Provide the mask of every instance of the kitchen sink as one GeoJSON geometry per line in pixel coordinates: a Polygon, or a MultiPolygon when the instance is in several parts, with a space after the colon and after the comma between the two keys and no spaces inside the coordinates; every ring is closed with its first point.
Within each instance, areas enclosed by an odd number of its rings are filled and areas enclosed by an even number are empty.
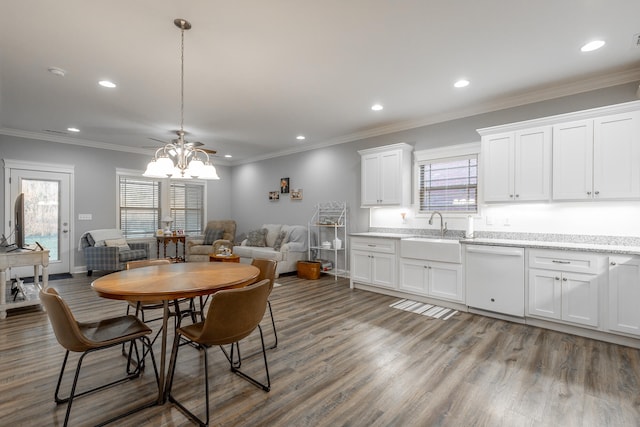
{"type": "Polygon", "coordinates": [[[406,238],[400,240],[400,257],[444,262],[457,263],[461,263],[461,245],[458,240],[448,239],[426,238],[414,237],[416,238],[406,238]]]}

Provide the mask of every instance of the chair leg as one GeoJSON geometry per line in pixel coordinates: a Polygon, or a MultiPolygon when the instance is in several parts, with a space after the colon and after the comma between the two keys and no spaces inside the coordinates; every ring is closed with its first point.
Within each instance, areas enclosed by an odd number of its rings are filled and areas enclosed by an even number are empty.
{"type": "Polygon", "coordinates": [[[208,371],[208,355],[207,348],[198,344],[197,349],[204,352],[204,366],[205,388],[205,401],[206,421],[203,421],[181,403],[171,394],[177,360],[178,352],[180,345],[180,335],[176,334],[173,345],[169,367],[169,375],[167,389],[167,399],[174,404],[189,418],[200,426],[208,426],[210,421],[209,412],[209,394],[208,371]]]}
{"type": "MultiPolygon", "coordinates": [[[[67,403],[67,407],[63,426],[67,426],[73,401],[77,398],[112,386],[138,377],[140,374],[140,369],[136,369],[131,373],[127,372],[126,376],[103,385],[98,386],[83,392],[76,394],[76,390],[79,374],[84,357],[90,353],[107,348],[103,347],[101,348],[91,349],[83,352],[78,361],[74,377],[69,396],[65,398],[60,398],[59,395],[60,388],[69,354],[68,349],[65,354],[54,396],[56,404],[67,403]]],[[[106,424],[125,416],[156,404],[158,400],[154,400],[124,414],[119,415],[102,424],[106,424]]],[[[156,383],[160,388],[159,377],[153,352],[150,353],[156,379],[156,383]]],[[[142,362],[136,344],[135,351],[137,366],[141,366],[142,362]]],[[[141,337],[144,346],[151,346],[151,342],[145,337],[141,337]]],[[[130,359],[133,352],[130,352],[128,356],[130,359]]],[[[128,361],[128,366],[131,362],[132,361],[128,361]]],[[[145,353],[143,348],[143,355],[145,353]]]]}
{"type": "MultiPolygon", "coordinates": [[[[245,379],[254,385],[262,389],[266,392],[270,392],[270,379],[267,360],[266,351],[262,329],[259,325],[258,328],[260,334],[262,349],[263,357],[265,366],[266,378],[267,380],[265,385],[243,372],[238,369],[239,368],[234,367],[233,362],[231,365],[231,371],[235,373],[241,377],[245,379]]],[[[232,345],[231,354],[231,360],[233,360],[234,347],[232,345]]]]}
{"type": "Polygon", "coordinates": [[[270,348],[270,349],[274,349],[277,347],[278,343],[278,339],[276,327],[272,309],[270,301],[268,299],[268,306],[271,318],[272,325],[275,339],[275,343],[270,348]]]}

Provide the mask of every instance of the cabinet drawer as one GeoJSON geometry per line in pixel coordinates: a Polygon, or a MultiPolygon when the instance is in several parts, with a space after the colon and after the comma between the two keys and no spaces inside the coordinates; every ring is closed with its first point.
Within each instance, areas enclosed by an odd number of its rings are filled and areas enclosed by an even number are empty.
{"type": "Polygon", "coordinates": [[[534,249],[529,251],[529,267],[538,269],[553,270],[584,273],[598,273],[602,271],[606,264],[606,257],[596,254],[576,252],[551,250],[536,250],[534,249]]]}
{"type": "Polygon", "coordinates": [[[378,238],[363,238],[351,237],[351,250],[362,250],[372,252],[377,252],[394,254],[396,251],[396,239],[378,238]]]}

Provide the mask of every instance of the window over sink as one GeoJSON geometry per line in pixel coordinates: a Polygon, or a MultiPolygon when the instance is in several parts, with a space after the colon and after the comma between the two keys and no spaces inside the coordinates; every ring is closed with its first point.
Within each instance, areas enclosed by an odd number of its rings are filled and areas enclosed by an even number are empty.
{"type": "Polygon", "coordinates": [[[417,193],[418,212],[422,214],[435,211],[454,213],[477,213],[478,159],[477,154],[463,156],[451,157],[416,161],[417,183],[417,193]]]}

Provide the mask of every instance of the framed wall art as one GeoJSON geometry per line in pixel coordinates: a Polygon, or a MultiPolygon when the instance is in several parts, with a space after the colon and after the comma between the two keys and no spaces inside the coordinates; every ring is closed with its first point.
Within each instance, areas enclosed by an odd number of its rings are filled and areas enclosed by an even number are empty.
{"type": "Polygon", "coordinates": [[[277,191],[271,191],[268,193],[268,197],[270,201],[278,201],[279,199],[279,192],[277,191]]]}
{"type": "Polygon", "coordinates": [[[281,178],[280,181],[280,193],[289,193],[289,189],[290,181],[288,177],[284,178],[281,178]]]}
{"type": "Polygon", "coordinates": [[[302,189],[291,190],[290,196],[291,200],[302,200],[302,189]]]}

